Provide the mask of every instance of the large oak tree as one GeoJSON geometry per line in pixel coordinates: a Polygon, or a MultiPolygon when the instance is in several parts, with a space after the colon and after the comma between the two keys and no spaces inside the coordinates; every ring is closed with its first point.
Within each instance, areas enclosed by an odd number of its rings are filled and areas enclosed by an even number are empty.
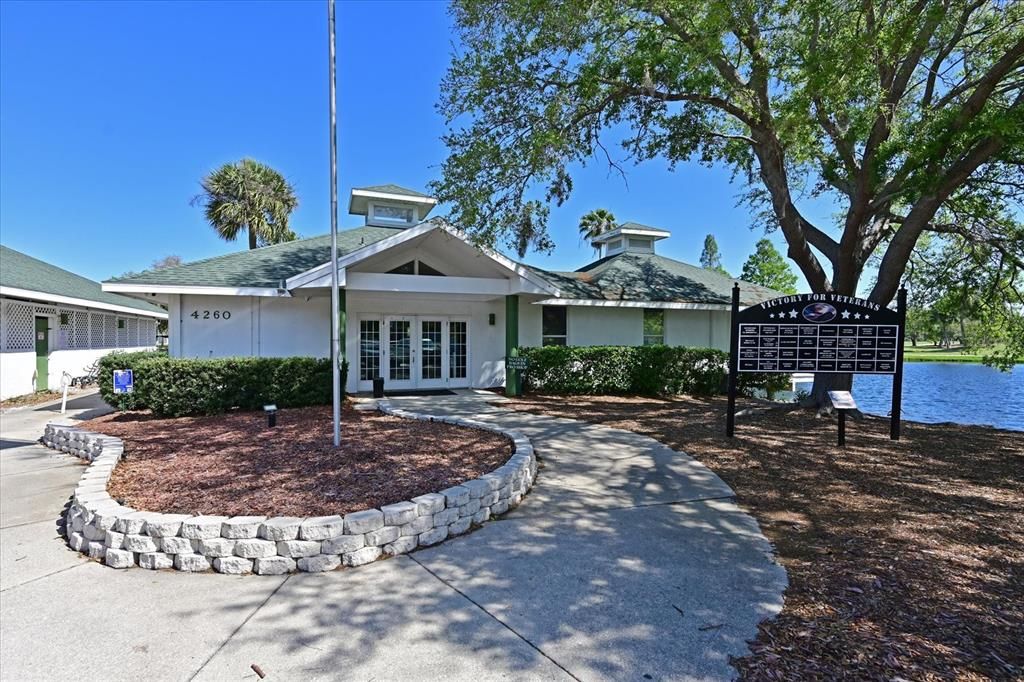
{"type": "MultiPolygon", "coordinates": [[[[984,247],[1017,271],[1024,267],[1024,240],[1019,218],[1024,185],[1024,3],[980,0],[725,0],[707,3],[685,0],[455,0],[451,12],[461,45],[443,82],[440,108],[452,127],[445,139],[450,151],[434,192],[453,207],[450,217],[481,241],[551,247],[546,230],[547,204],[563,202],[572,192],[574,168],[596,160],[616,167],[655,158],[729,165],[745,183],[746,197],[766,228],[782,230],[791,257],[814,292],[858,293],[869,257],[879,266],[867,296],[885,305],[894,298],[917,240],[928,231],[954,234],[969,248],[984,247]],[[806,216],[806,201],[822,197],[838,206],[840,215],[834,223],[817,224],[806,216]]],[[[817,381],[816,396],[831,382],[817,381]]]]}

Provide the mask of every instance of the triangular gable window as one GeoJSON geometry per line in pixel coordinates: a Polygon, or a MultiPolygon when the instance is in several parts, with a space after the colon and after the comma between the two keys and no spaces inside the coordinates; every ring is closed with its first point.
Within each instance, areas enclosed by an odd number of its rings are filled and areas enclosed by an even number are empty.
{"type": "Polygon", "coordinates": [[[418,275],[435,276],[445,276],[443,273],[433,268],[422,261],[418,261],[418,275]]]}
{"type": "Polygon", "coordinates": [[[393,269],[388,271],[389,274],[396,274],[411,275],[415,274],[415,269],[416,261],[414,260],[406,263],[393,269]]]}
{"type": "Polygon", "coordinates": [[[412,260],[388,271],[388,274],[418,275],[425,276],[445,276],[444,274],[421,261],[416,260],[412,260]]]}

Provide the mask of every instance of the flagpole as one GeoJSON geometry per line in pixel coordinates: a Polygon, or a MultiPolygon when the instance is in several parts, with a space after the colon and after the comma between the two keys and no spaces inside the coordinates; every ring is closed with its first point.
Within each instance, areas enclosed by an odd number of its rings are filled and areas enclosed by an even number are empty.
{"type": "Polygon", "coordinates": [[[337,178],[336,86],[335,81],[336,60],[335,51],[335,0],[328,0],[329,50],[330,147],[331,184],[330,188],[331,200],[331,295],[331,342],[332,364],[333,432],[333,442],[335,447],[340,446],[340,421],[342,392],[340,365],[339,298],[337,264],[338,253],[337,238],[337,217],[338,213],[337,178]]]}

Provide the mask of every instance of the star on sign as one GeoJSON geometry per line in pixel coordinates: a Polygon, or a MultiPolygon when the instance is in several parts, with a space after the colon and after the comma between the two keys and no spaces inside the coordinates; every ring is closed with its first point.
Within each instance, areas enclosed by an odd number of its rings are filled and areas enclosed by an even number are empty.
{"type": "Polygon", "coordinates": [[[840,316],[844,319],[848,319],[850,316],[850,314],[848,310],[843,310],[840,316]]]}
{"type": "Polygon", "coordinates": [[[864,318],[865,320],[870,319],[870,315],[868,314],[864,314],[864,318]]]}
{"type": "Polygon", "coordinates": [[[861,314],[859,313],[855,313],[854,316],[854,318],[859,320],[861,318],[861,314]]]}
{"type": "Polygon", "coordinates": [[[769,317],[772,319],[776,318],[775,317],[775,313],[770,313],[769,317]]]}
{"type": "Polygon", "coordinates": [[[792,318],[796,318],[797,316],[797,311],[793,310],[792,309],[789,313],[789,317],[792,318]]]}

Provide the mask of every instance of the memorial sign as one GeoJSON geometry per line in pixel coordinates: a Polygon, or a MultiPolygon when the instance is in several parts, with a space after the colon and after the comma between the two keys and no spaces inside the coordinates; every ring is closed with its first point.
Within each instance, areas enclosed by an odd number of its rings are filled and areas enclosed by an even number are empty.
{"type": "Polygon", "coordinates": [[[739,372],[809,372],[894,374],[896,369],[896,356],[899,337],[899,317],[896,312],[861,299],[825,294],[802,294],[773,299],[739,312],[739,372]]]}
{"type": "Polygon", "coordinates": [[[814,293],[796,294],[768,300],[739,310],[739,288],[737,284],[733,290],[732,334],[730,359],[728,435],[732,437],[734,429],[734,407],[737,377],[741,373],[792,373],[887,374],[894,375],[892,439],[899,439],[899,405],[901,397],[903,333],[906,291],[901,288],[896,311],[866,299],[832,293],[818,294],[814,293]]]}

